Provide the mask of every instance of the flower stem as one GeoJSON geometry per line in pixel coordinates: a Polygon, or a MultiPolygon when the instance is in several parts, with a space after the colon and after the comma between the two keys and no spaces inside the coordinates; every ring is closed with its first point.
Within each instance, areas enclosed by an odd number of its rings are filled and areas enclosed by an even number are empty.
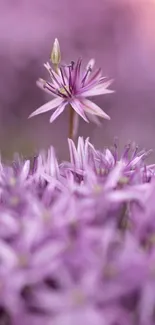
{"type": "Polygon", "coordinates": [[[54,65],[54,69],[57,74],[58,74],[58,70],[59,68],[58,64],[54,64],[53,67],[54,65]]]}
{"type": "Polygon", "coordinates": [[[73,136],[74,126],[74,111],[72,107],[70,105],[70,110],[69,115],[70,113],[69,120],[69,138],[73,140],[73,136]]]}

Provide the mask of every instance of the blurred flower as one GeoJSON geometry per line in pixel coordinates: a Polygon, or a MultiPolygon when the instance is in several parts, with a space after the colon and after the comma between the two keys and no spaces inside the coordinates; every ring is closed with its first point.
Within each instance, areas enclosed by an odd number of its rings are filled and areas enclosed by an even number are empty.
{"type": "Polygon", "coordinates": [[[57,108],[51,117],[49,122],[53,122],[64,110],[67,105],[70,105],[78,115],[79,115],[88,123],[88,118],[94,122],[98,123],[97,116],[108,119],[110,118],[103,110],[94,103],[86,98],[87,97],[101,95],[111,93],[114,91],[108,89],[113,80],[105,81],[106,77],[102,77],[101,70],[102,69],[98,69],[92,73],[93,67],[95,63],[94,59],[90,60],[84,72],[81,71],[82,58],[78,59],[77,63],[72,61],[70,65],[63,65],[61,64],[58,68],[58,62],[60,61],[60,57],[58,43],[55,41],[52,58],[52,62],[57,62],[56,72],[49,63],[43,64],[48,71],[51,79],[50,83],[41,79],[37,82],[38,86],[55,97],[53,100],[45,104],[32,113],[30,117],[46,112],[53,109],[57,108]]]}
{"type": "Polygon", "coordinates": [[[130,156],[128,145],[120,159],[116,153],[117,149],[101,151],[97,150],[89,141],[79,137],[77,148],[69,138],[69,145],[71,161],[67,163],[59,164],[52,146],[47,153],[41,151],[31,164],[29,160],[24,161],[16,155],[11,166],[7,166],[1,162],[0,181],[0,324],[29,325],[68,325],[72,324],[101,325],[146,325],[155,323],[155,291],[155,229],[154,212],[155,178],[154,174],[155,166],[145,166],[145,175],[149,169],[149,177],[143,177],[143,159],[147,153],[139,153],[133,149],[130,156]],[[105,173],[98,172],[99,167],[107,169],[105,173]],[[129,181],[122,181],[125,177],[129,181]]]}
{"type": "Polygon", "coordinates": [[[135,146],[135,144],[130,144],[126,145],[122,153],[119,158],[118,149],[118,145],[115,143],[111,150],[107,148],[102,151],[96,150],[90,142],[88,137],[85,141],[82,137],[79,137],[77,143],[77,149],[72,139],[68,139],[70,158],[70,162],[65,162],[60,165],[64,168],[72,170],[75,173],[82,176],[87,172],[88,166],[92,168],[96,175],[98,175],[100,179],[104,180],[107,176],[111,170],[113,170],[116,165],[120,163],[124,166],[122,176],[120,180],[120,185],[127,184],[130,182],[136,183],[139,182],[148,182],[154,174],[154,170],[155,166],[154,164],[146,166],[145,160],[150,154],[152,150],[146,151],[147,150],[138,151],[138,146],[135,146]]]}

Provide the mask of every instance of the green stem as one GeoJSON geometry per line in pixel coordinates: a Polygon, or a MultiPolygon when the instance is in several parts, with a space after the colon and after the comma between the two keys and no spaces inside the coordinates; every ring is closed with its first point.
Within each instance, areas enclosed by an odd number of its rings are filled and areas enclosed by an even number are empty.
{"type": "Polygon", "coordinates": [[[54,69],[57,74],[58,74],[59,65],[58,64],[54,64],[54,69]]]}
{"type": "Polygon", "coordinates": [[[70,113],[69,120],[69,138],[73,140],[73,136],[74,122],[74,111],[72,107],[70,105],[70,110],[69,115],[70,113]]]}

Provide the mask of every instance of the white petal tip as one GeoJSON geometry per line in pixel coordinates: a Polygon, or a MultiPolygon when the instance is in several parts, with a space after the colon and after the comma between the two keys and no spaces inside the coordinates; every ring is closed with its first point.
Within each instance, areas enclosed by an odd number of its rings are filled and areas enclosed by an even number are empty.
{"type": "Polygon", "coordinates": [[[44,88],[45,84],[46,86],[46,81],[40,78],[40,80],[39,78],[36,82],[36,85],[40,88],[44,88]]]}
{"type": "Polygon", "coordinates": [[[105,96],[107,94],[115,93],[117,91],[114,90],[106,89],[105,94],[104,92],[105,96]]]}
{"type": "Polygon", "coordinates": [[[95,59],[93,57],[88,63],[86,68],[88,69],[89,68],[93,69],[93,68],[95,64],[95,59]]]}
{"type": "Polygon", "coordinates": [[[36,115],[38,114],[33,113],[29,115],[28,118],[29,119],[35,116],[36,115]]]}
{"type": "Polygon", "coordinates": [[[40,78],[35,82],[38,83],[45,83],[45,81],[41,78],[40,78]]]}
{"type": "Polygon", "coordinates": [[[106,115],[102,116],[99,117],[103,117],[101,118],[108,120],[111,120],[110,116],[106,115]]]}
{"type": "Polygon", "coordinates": [[[110,116],[107,115],[105,118],[105,119],[110,120],[111,120],[110,116]]]}

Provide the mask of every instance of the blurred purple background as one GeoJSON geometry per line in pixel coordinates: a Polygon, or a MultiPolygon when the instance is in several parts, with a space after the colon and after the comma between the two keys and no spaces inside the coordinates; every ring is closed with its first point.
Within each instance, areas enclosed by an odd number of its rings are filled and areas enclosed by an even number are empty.
{"type": "Polygon", "coordinates": [[[111,121],[103,121],[102,127],[98,128],[94,125],[81,121],[79,135],[90,136],[92,142],[99,148],[112,143],[114,136],[118,136],[121,147],[129,140],[135,141],[142,147],[155,149],[155,19],[155,0],[28,0],[0,0],[0,149],[4,157],[10,158],[15,150],[31,157],[39,148],[46,148],[51,144],[56,147],[57,154],[62,158],[66,158],[68,127],[67,122],[68,116],[67,111],[53,124],[49,124],[50,113],[41,115],[29,120],[28,115],[39,106],[48,100],[48,96],[36,87],[36,79],[47,76],[42,64],[48,60],[54,38],[58,36],[65,61],[74,60],[79,56],[83,57],[85,62],[92,57],[96,58],[97,65],[103,67],[103,74],[115,79],[113,86],[117,93],[95,98],[95,102],[101,105],[111,117],[111,121]]]}

